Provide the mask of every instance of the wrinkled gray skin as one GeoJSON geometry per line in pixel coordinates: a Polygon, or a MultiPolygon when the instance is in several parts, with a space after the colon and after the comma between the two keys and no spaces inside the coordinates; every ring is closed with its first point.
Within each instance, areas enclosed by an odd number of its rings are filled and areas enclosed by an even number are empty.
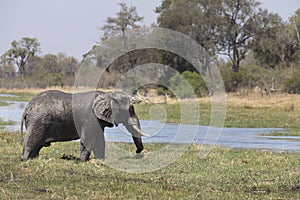
{"type": "Polygon", "coordinates": [[[139,153],[144,149],[141,137],[143,133],[140,129],[140,124],[138,118],[135,113],[130,97],[120,92],[115,93],[111,92],[106,93],[101,91],[80,93],[73,95],[73,103],[72,100],[72,94],[64,93],[60,91],[52,90],[41,93],[32,100],[25,109],[23,114],[21,126],[21,133],[23,128],[23,124],[25,121],[26,133],[24,141],[22,160],[32,159],[38,156],[41,148],[50,146],[52,142],[76,140],[80,138],[80,161],[87,161],[92,151],[97,159],[104,159],[105,155],[105,148],[104,131],[105,127],[112,127],[121,123],[124,124],[127,129],[131,134],[137,149],[135,153],[139,153]]]}

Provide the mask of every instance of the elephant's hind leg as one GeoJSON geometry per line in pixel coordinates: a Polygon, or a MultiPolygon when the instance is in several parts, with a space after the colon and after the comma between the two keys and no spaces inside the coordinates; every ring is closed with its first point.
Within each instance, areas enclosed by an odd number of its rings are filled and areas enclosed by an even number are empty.
{"type": "Polygon", "coordinates": [[[43,146],[43,136],[40,134],[36,134],[36,132],[31,128],[33,127],[28,127],[24,141],[24,145],[23,150],[22,160],[26,160],[31,159],[38,157],[40,151],[43,146]]]}

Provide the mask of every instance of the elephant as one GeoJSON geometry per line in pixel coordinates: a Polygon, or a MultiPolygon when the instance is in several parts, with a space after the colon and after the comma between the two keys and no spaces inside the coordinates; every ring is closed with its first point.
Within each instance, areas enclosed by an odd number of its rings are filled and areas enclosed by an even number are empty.
{"type": "Polygon", "coordinates": [[[113,92],[93,91],[70,94],[56,90],[49,90],[39,94],[28,103],[23,113],[21,123],[21,135],[23,135],[23,125],[25,122],[26,132],[23,144],[23,151],[21,160],[26,160],[38,157],[41,148],[50,146],[52,142],[60,142],[80,139],[80,161],[88,161],[92,151],[96,159],[105,159],[105,146],[104,131],[105,127],[112,127],[122,123],[131,134],[136,147],[136,153],[140,154],[144,148],[141,136],[150,136],[141,131],[140,123],[134,109],[131,97],[122,92],[113,92]]]}

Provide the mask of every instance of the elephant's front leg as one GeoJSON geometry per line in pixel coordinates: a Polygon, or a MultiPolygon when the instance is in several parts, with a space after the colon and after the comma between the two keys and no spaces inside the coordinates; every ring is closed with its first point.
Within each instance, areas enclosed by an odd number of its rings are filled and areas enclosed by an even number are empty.
{"type": "Polygon", "coordinates": [[[80,143],[80,161],[88,161],[91,153],[85,146],[81,141],[80,143]]]}
{"type": "Polygon", "coordinates": [[[100,133],[98,132],[97,136],[95,138],[95,142],[93,146],[93,150],[94,154],[97,159],[104,159],[105,157],[105,144],[104,131],[104,127],[100,132],[100,133]]]}
{"type": "Polygon", "coordinates": [[[100,124],[94,124],[90,123],[83,127],[83,128],[81,132],[81,137],[80,146],[81,144],[80,150],[81,154],[80,156],[80,160],[85,161],[89,160],[90,152],[92,151],[97,159],[104,159],[105,157],[105,147],[104,130],[104,126],[98,125],[100,124]]]}

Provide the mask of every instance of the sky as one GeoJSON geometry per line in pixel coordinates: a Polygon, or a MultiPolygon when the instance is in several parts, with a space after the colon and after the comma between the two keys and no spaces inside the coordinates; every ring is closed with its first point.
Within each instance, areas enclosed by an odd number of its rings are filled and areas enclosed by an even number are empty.
{"type": "MultiPolygon", "coordinates": [[[[129,5],[137,6],[137,11],[140,16],[144,16],[143,24],[148,26],[155,22],[157,16],[153,10],[160,5],[162,0],[0,0],[0,56],[11,47],[10,43],[14,40],[19,40],[23,37],[30,37],[37,38],[41,45],[41,51],[40,55],[44,55],[48,53],[56,54],[62,52],[68,56],[72,56],[76,58],[80,61],[82,59],[82,55],[89,51],[96,42],[100,40],[101,33],[100,29],[104,24],[106,17],[114,17],[119,10],[118,2],[123,2],[129,5]]],[[[278,13],[286,21],[300,6],[300,0],[260,0],[262,3],[261,7],[266,8],[271,12],[278,13]]]]}

